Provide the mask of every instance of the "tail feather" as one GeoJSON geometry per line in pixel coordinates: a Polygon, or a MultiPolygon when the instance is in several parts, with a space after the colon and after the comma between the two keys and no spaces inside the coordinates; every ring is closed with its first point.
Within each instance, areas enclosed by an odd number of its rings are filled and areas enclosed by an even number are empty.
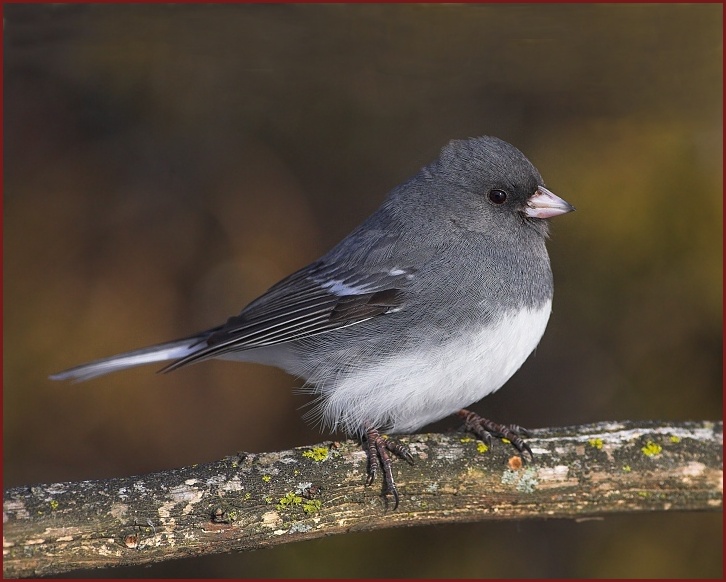
{"type": "Polygon", "coordinates": [[[48,377],[53,380],[71,380],[75,382],[79,382],[120,370],[145,364],[183,358],[205,346],[199,342],[206,336],[183,339],[123,353],[89,362],[54,374],[48,377]]]}

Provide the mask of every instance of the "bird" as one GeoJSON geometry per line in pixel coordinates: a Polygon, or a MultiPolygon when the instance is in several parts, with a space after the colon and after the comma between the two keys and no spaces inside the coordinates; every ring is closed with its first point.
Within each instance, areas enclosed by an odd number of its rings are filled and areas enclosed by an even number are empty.
{"type": "Polygon", "coordinates": [[[170,362],[159,371],[168,372],[196,362],[217,358],[277,366],[304,381],[303,389],[315,396],[307,420],[359,440],[367,456],[366,485],[371,485],[381,470],[383,499],[393,498],[395,511],[400,502],[391,459],[415,460],[409,448],[389,435],[410,433],[452,414],[464,421],[464,428],[489,444],[492,437],[508,439],[522,456],[533,454],[523,437],[532,435],[519,425],[503,425],[479,416],[467,408],[502,387],[533,352],[543,335],[552,310],[553,278],[546,243],[550,218],[575,210],[573,206],[547,189],[538,170],[518,148],[492,135],[452,140],[442,148],[438,157],[406,181],[393,188],[377,210],[324,255],[278,282],[223,324],[187,337],[100,359],[49,376],[54,380],[83,380],[148,363],[170,362]]]}

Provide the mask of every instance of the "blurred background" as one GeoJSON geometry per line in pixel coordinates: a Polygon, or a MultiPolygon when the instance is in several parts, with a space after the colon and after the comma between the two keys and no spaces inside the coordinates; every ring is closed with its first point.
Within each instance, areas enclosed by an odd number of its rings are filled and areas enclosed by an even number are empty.
{"type": "MultiPolygon", "coordinates": [[[[627,419],[677,420],[722,419],[722,8],[721,4],[573,5],[4,5],[4,486],[126,476],[215,460],[238,451],[273,451],[330,439],[300,419],[307,398],[293,393],[299,381],[271,367],[210,361],[162,376],[149,366],[79,384],[52,383],[47,374],[92,359],[182,336],[219,324],[282,277],[321,255],[377,207],[390,189],[436,157],[448,139],[490,134],[512,142],[535,163],[550,189],[577,207],[577,213],[553,219],[550,250],[556,285],[553,315],[541,346],[506,387],[474,407],[489,418],[530,428],[627,419]]],[[[618,515],[595,521],[495,522],[357,533],[247,553],[91,573],[136,577],[721,577],[722,571],[721,513],[618,515]]],[[[425,430],[446,430],[457,426],[453,418],[425,430]]]]}

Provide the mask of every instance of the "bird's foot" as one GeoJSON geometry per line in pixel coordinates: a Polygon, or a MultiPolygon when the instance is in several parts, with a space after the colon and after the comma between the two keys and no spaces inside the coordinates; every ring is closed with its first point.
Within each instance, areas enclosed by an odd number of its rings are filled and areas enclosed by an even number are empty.
{"type": "Polygon", "coordinates": [[[364,447],[368,458],[366,486],[371,485],[377,475],[378,467],[382,468],[384,485],[383,495],[392,494],[394,501],[394,510],[398,508],[399,498],[392,471],[392,460],[389,451],[413,465],[413,457],[408,447],[391,439],[382,436],[376,428],[367,428],[365,434],[365,440],[364,447]]]}
{"type": "Polygon", "coordinates": [[[533,454],[530,448],[522,438],[532,436],[525,428],[512,424],[508,426],[499,424],[484,418],[471,411],[462,408],[457,414],[464,422],[464,427],[467,432],[470,432],[483,441],[489,446],[491,445],[491,437],[504,438],[510,441],[524,459],[525,451],[529,456],[530,460],[533,460],[533,454]]]}

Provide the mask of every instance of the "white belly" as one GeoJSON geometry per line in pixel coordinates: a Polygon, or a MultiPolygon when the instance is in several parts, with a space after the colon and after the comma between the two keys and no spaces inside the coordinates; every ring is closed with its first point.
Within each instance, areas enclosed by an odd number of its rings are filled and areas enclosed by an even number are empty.
{"type": "Polygon", "coordinates": [[[461,337],[423,353],[410,353],[386,360],[374,367],[344,376],[332,388],[328,389],[320,411],[327,426],[353,434],[359,434],[366,423],[389,432],[407,433],[454,413],[499,389],[520,367],[538,344],[545,330],[551,310],[551,300],[540,308],[506,316],[494,327],[483,329],[472,337],[461,337]]]}

